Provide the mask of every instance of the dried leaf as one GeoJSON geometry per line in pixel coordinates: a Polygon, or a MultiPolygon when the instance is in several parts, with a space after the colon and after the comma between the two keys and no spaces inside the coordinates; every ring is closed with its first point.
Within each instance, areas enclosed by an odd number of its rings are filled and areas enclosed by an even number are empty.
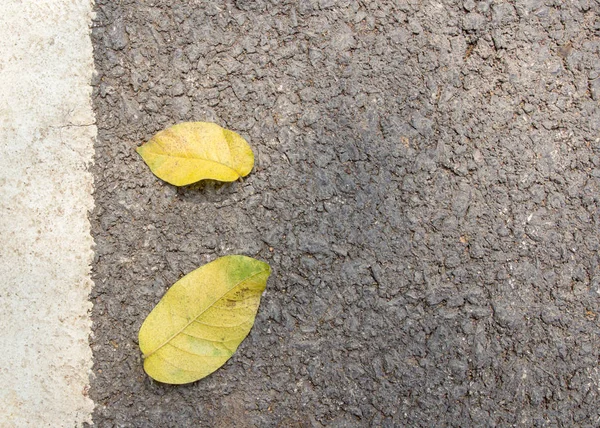
{"type": "Polygon", "coordinates": [[[253,167],[254,157],[251,147],[241,136],[234,132],[223,128],[213,123],[201,122],[188,122],[175,125],[159,132],[145,144],[141,146],[137,150],[153,173],[163,180],[177,186],[188,185],[204,179],[210,179],[228,182],[234,181],[249,174],[253,167]]]}
{"type": "Polygon", "coordinates": [[[175,384],[189,383],[205,377],[219,368],[231,357],[253,326],[262,293],[271,270],[268,264],[246,256],[233,255],[220,258],[197,269],[182,278],[171,287],[144,321],[139,333],[139,344],[144,356],[144,369],[149,376],[160,382],[175,384]]]}

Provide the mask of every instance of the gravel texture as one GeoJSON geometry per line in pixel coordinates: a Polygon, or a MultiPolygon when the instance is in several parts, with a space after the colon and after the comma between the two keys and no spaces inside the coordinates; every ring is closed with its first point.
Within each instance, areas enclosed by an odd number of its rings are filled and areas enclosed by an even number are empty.
{"type": "Polygon", "coordinates": [[[306,0],[170,1],[97,0],[93,37],[97,70],[94,98],[99,130],[94,171],[96,207],[91,216],[96,244],[93,301],[95,376],[90,393],[97,406],[93,419],[98,427],[258,427],[453,426],[594,427],[600,424],[599,316],[600,290],[600,4],[597,0],[437,1],[306,0]],[[225,254],[246,254],[269,262],[274,269],[253,330],[231,361],[211,376],[188,386],[170,386],[151,381],[143,371],[136,336],[142,321],[172,283],[201,264],[225,254]],[[242,182],[223,184],[208,182],[177,189],[156,179],[133,149],[162,128],[184,120],[210,120],[243,134],[253,146],[257,161],[253,173],[242,182]]]}

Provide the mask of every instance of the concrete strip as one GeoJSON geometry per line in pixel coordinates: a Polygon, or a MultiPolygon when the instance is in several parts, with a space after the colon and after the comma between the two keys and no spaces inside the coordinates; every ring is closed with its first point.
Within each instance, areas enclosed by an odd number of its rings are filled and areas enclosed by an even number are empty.
{"type": "Polygon", "coordinates": [[[88,167],[93,160],[93,141],[96,131],[90,100],[93,65],[92,48],[89,33],[92,6],[88,0],[1,0],[0,6],[0,189],[0,316],[0,426],[65,427],[81,426],[86,421],[90,422],[93,403],[87,396],[92,357],[88,342],[91,324],[88,296],[91,288],[90,270],[92,241],[87,213],[93,207],[92,180],[88,167]]]}

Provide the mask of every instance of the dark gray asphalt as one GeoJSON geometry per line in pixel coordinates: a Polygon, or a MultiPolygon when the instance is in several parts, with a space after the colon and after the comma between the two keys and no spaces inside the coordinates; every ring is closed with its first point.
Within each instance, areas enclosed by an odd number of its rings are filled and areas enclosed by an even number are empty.
{"type": "Polygon", "coordinates": [[[91,214],[96,245],[93,301],[95,377],[90,394],[98,405],[93,419],[98,427],[363,427],[441,426],[599,427],[600,179],[600,3],[596,1],[434,1],[307,0],[291,1],[119,1],[97,0],[94,38],[97,75],[94,98],[99,129],[95,172],[97,209],[91,214]],[[254,329],[233,358],[220,371],[197,383],[178,387],[156,384],[144,374],[136,341],[141,322],[172,283],[203,263],[225,254],[246,254],[269,262],[273,269],[254,329]],[[253,146],[257,160],[255,171],[245,181],[231,184],[206,183],[178,189],[156,179],[133,149],[161,129],[183,120],[210,120],[243,134],[253,146]]]}

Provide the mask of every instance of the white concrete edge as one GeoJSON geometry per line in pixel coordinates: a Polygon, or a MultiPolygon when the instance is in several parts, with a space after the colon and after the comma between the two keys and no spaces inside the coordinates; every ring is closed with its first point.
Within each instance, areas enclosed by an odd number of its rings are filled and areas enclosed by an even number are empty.
{"type": "Polygon", "coordinates": [[[0,374],[0,427],[71,427],[90,422],[94,404],[87,395],[92,365],[92,355],[89,343],[91,328],[89,294],[91,290],[90,267],[93,254],[88,213],[93,207],[93,181],[89,167],[93,161],[93,143],[96,133],[95,121],[91,103],[93,60],[90,32],[92,5],[89,0],[1,0],[0,6],[0,374]]]}

